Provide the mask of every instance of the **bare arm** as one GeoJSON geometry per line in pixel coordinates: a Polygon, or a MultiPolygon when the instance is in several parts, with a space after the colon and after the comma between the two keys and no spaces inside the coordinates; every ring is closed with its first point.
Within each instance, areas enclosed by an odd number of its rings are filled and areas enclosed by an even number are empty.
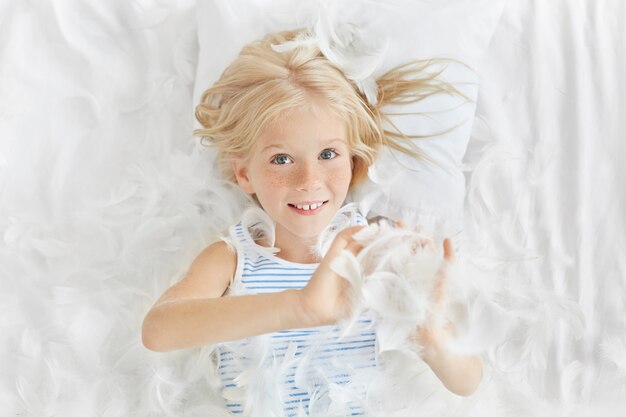
{"type": "Polygon", "coordinates": [[[311,327],[334,323],[339,316],[345,314],[348,282],[331,271],[329,264],[344,248],[357,251],[355,246],[348,237],[362,226],[347,228],[340,233],[305,288],[301,290],[290,290],[269,294],[237,296],[223,296],[236,270],[236,254],[230,250],[224,242],[217,242],[206,248],[194,261],[185,277],[165,292],[144,318],[142,330],[142,342],[148,349],[156,351],[168,351],[233,340],[287,329],[311,327]]]}
{"type": "Polygon", "coordinates": [[[151,350],[162,352],[245,338],[251,336],[291,328],[304,327],[305,323],[299,320],[297,290],[289,290],[277,293],[242,296],[222,296],[234,274],[236,266],[236,254],[230,250],[224,242],[216,242],[205,249],[195,260],[184,278],[165,292],[146,315],[142,328],[142,340],[145,347],[151,350]]]}
{"type": "Polygon", "coordinates": [[[460,396],[468,396],[474,393],[481,381],[483,372],[482,367],[482,362],[479,356],[462,356],[454,355],[444,348],[436,347],[431,347],[423,352],[422,357],[448,390],[460,396]]]}
{"type": "MultiPolygon", "coordinates": [[[[418,327],[413,338],[422,348],[421,356],[448,390],[458,395],[465,396],[473,394],[482,380],[483,371],[481,358],[477,356],[461,356],[453,354],[445,346],[447,341],[454,333],[454,325],[448,321],[445,325],[437,326],[432,322],[423,327],[418,327]]],[[[435,304],[435,310],[440,310],[445,296],[446,279],[445,266],[440,272],[434,287],[432,296],[435,304]]],[[[444,239],[444,259],[449,264],[454,262],[454,251],[451,239],[444,239]]]]}
{"type": "Polygon", "coordinates": [[[162,304],[151,311],[144,321],[143,332],[143,343],[149,349],[156,351],[168,351],[245,338],[251,336],[292,328],[303,327],[294,314],[297,297],[296,290],[289,290],[276,293],[241,296],[227,296],[218,298],[182,300],[162,304]]]}
{"type": "Polygon", "coordinates": [[[468,396],[474,393],[481,381],[483,373],[482,362],[481,357],[476,355],[466,356],[462,356],[454,354],[445,347],[446,341],[450,338],[453,333],[453,325],[450,323],[442,329],[422,328],[417,329],[414,337],[418,344],[422,347],[421,356],[424,361],[431,369],[449,391],[461,396],[468,396]]]}

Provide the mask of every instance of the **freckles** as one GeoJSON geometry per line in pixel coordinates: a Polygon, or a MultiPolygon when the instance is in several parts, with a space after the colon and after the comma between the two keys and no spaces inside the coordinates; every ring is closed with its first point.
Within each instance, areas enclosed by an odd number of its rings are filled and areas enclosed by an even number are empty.
{"type": "Polygon", "coordinates": [[[349,182],[352,177],[352,170],[349,165],[347,166],[338,166],[328,170],[327,172],[329,178],[335,181],[344,181],[349,182]]]}
{"type": "Polygon", "coordinates": [[[289,185],[289,180],[287,177],[283,176],[272,176],[274,177],[270,178],[270,183],[272,187],[277,188],[281,187],[281,188],[286,186],[289,185]]]}
{"type": "Polygon", "coordinates": [[[276,173],[273,169],[266,169],[262,174],[267,182],[271,187],[283,187],[289,185],[289,176],[276,173]]]}

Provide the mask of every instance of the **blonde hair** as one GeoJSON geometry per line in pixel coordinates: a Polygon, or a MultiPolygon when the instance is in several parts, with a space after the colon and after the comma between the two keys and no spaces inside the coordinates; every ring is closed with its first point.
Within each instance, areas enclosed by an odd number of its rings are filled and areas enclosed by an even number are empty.
{"type": "Polygon", "coordinates": [[[306,30],[302,29],[270,34],[245,46],[213,86],[204,92],[195,112],[196,118],[204,128],[194,130],[194,135],[203,137],[202,144],[217,148],[217,164],[226,181],[237,182],[230,162],[231,153],[246,158],[267,125],[280,119],[287,111],[309,105],[312,101],[324,103],[325,108],[346,122],[346,135],[353,161],[351,187],[366,179],[368,167],[375,161],[379,149],[384,145],[408,154],[416,158],[425,158],[417,146],[407,139],[418,137],[405,135],[397,129],[389,131],[383,128],[384,121],[394,128],[390,119],[380,109],[386,105],[417,102],[435,94],[446,93],[466,97],[451,85],[437,78],[444,69],[430,73],[425,71],[432,63],[439,63],[446,60],[416,61],[396,67],[377,79],[378,101],[376,105],[369,104],[365,97],[340,69],[325,57],[315,45],[301,46],[286,52],[276,52],[270,46],[292,40],[306,30]]]}

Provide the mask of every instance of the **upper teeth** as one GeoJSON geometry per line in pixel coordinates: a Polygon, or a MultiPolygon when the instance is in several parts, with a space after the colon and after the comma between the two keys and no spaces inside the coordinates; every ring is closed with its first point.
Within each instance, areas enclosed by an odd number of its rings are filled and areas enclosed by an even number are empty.
{"type": "Polygon", "coordinates": [[[295,205],[298,209],[307,210],[311,210],[315,209],[319,207],[324,203],[321,202],[317,202],[319,203],[314,203],[310,205],[295,205]]]}

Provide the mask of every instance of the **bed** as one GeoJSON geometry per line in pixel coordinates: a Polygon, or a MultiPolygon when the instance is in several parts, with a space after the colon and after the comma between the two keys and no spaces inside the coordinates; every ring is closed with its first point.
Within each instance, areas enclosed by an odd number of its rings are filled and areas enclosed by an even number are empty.
{"type": "MultiPolygon", "coordinates": [[[[0,405],[3,415],[36,416],[206,416],[223,415],[210,347],[161,354],[148,351],[141,344],[141,320],[159,294],[181,276],[195,255],[216,237],[218,225],[231,222],[239,201],[219,202],[210,190],[221,185],[210,170],[211,157],[191,136],[199,51],[196,2],[133,1],[0,2],[0,257],[0,405]]],[[[469,262],[468,277],[482,282],[491,301],[476,318],[507,317],[506,337],[484,353],[485,376],[473,397],[444,399],[445,408],[423,408],[424,415],[477,416],[623,416],[626,396],[626,184],[626,80],[626,3],[621,1],[511,0],[504,2],[491,40],[480,60],[480,88],[469,142],[462,163],[465,188],[462,202],[466,238],[462,250],[469,262]]]]}

